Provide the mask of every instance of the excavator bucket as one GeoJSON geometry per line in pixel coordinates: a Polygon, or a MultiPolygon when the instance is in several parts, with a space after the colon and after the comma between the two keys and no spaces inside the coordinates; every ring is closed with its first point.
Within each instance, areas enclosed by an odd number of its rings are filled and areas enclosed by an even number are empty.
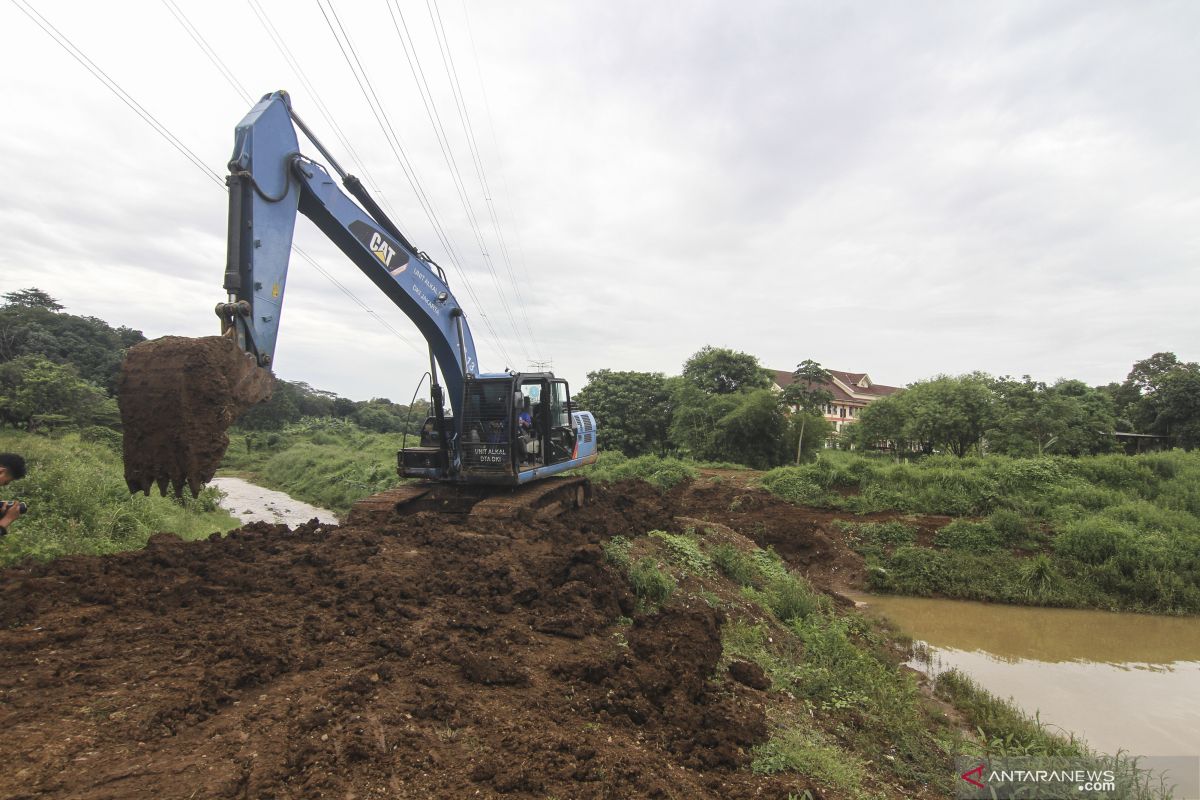
{"type": "Polygon", "coordinates": [[[229,444],[226,430],[243,411],[271,396],[274,378],[268,370],[256,365],[252,356],[241,350],[233,339],[223,336],[195,338],[168,336],[136,345],[129,350],[121,370],[118,399],[123,426],[123,448],[126,480],[131,492],[149,493],[154,484],[165,497],[169,486],[181,498],[185,485],[195,497],[204,483],[211,480],[229,444]]]}

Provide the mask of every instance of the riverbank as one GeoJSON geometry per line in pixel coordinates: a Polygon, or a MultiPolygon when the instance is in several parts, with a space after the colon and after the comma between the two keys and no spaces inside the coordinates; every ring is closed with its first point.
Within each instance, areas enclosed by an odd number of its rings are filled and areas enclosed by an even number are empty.
{"type": "Polygon", "coordinates": [[[807,512],[738,485],[685,482],[664,493],[638,480],[596,486],[593,504],[552,519],[474,520],[451,514],[424,514],[345,526],[256,524],[198,543],[157,535],[145,550],[101,559],[71,558],[0,571],[0,684],[3,760],[13,767],[0,778],[0,791],[71,797],[101,791],[150,796],[369,795],[382,784],[404,797],[512,796],[757,798],[822,797],[831,800],[940,800],[954,793],[956,756],[1052,753],[1107,763],[950,674],[930,685],[904,666],[905,650],[886,627],[860,615],[828,590],[854,555],[813,526],[795,525],[807,512]],[[787,553],[762,545],[787,535],[787,553]],[[75,679],[79,663],[88,663],[87,681],[75,679]]]}
{"type": "Polygon", "coordinates": [[[886,619],[914,639],[916,656],[909,664],[935,679],[952,669],[965,673],[991,693],[1013,699],[1026,714],[1037,716],[1044,724],[1080,735],[1092,746],[1107,753],[1122,750],[1138,756],[1200,754],[1200,617],[1162,617],[1083,610],[1019,607],[964,601],[856,594],[851,596],[863,611],[886,619]]]}
{"type": "Polygon", "coordinates": [[[1161,614],[1200,614],[1200,453],[1175,451],[1137,456],[1053,457],[1024,459],[931,457],[903,464],[846,453],[824,453],[812,464],[776,469],[761,476],[761,486],[779,498],[804,506],[845,513],[836,530],[864,557],[870,590],[897,594],[983,600],[1012,604],[1121,610],[1161,614]]]}

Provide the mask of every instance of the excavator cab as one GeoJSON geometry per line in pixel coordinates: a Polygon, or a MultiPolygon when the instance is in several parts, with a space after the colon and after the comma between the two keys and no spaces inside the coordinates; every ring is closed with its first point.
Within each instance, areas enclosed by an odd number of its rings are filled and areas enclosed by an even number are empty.
{"type": "Polygon", "coordinates": [[[460,427],[452,416],[443,418],[446,434],[444,447],[437,418],[431,415],[423,425],[420,446],[406,448],[399,454],[400,474],[405,477],[441,477],[456,472],[455,482],[503,485],[519,484],[595,461],[594,423],[590,414],[572,411],[568,383],[548,373],[508,374],[466,378],[460,427]]]}

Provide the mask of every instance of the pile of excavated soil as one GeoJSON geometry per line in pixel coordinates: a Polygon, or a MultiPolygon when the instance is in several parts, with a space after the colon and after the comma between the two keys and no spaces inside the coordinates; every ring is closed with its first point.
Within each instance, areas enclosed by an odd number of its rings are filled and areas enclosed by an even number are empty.
{"type": "Polygon", "coordinates": [[[625,579],[605,564],[600,544],[612,535],[639,536],[652,529],[680,530],[677,517],[715,515],[751,536],[756,529],[783,554],[802,554],[813,574],[832,574],[853,557],[829,539],[801,526],[786,537],[769,498],[733,505],[734,491],[696,485],[663,497],[643,483],[596,486],[594,505],[543,522],[472,522],[426,512],[372,528],[311,523],[292,529],[260,523],[191,544],[161,533],[142,551],[106,557],[73,557],[0,571],[0,796],[8,798],[433,798],[477,797],[568,798],[785,798],[808,787],[795,775],[760,776],[749,771],[750,749],[769,735],[762,692],[735,680],[715,681],[722,615],[704,603],[674,604],[656,615],[638,615],[625,579]]]}

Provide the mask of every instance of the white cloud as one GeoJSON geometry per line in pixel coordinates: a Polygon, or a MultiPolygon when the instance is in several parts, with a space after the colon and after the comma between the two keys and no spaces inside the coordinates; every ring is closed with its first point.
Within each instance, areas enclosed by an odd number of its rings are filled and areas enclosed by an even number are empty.
{"type": "MultiPolygon", "coordinates": [[[[604,368],[677,371],[686,356],[708,343],[754,352],[768,366],[788,368],[807,356],[893,384],[968,369],[1105,382],[1122,378],[1132,361],[1163,349],[1195,361],[1198,234],[1200,107],[1194,101],[1199,13],[1192,4],[1050,3],[839,5],[796,3],[469,3],[468,10],[486,89],[485,107],[460,5],[439,5],[519,287],[519,306],[467,151],[427,12],[419,4],[404,12],[498,277],[485,266],[385,7],[339,3],[339,12],[458,255],[446,254],[315,7],[263,3],[367,169],[346,149],[245,4],[227,0],[184,9],[252,95],[289,87],[298,110],[346,165],[375,182],[411,239],[444,263],[470,318],[485,369],[548,358],[578,389],[587,371],[604,368]]],[[[0,102],[8,122],[0,131],[0,290],[39,285],[71,308],[157,334],[211,332],[224,264],[225,200],[214,185],[65,54],[12,5],[5,5],[0,24],[16,34],[0,54],[0,102]]],[[[281,374],[356,397],[409,395],[426,363],[417,331],[304,220],[297,240],[375,313],[369,315],[302,260],[294,260],[277,360],[281,374]],[[408,345],[371,317],[386,319],[408,345]]],[[[161,4],[147,0],[122,12],[83,2],[46,5],[42,11],[220,175],[245,106],[161,4]]]]}

